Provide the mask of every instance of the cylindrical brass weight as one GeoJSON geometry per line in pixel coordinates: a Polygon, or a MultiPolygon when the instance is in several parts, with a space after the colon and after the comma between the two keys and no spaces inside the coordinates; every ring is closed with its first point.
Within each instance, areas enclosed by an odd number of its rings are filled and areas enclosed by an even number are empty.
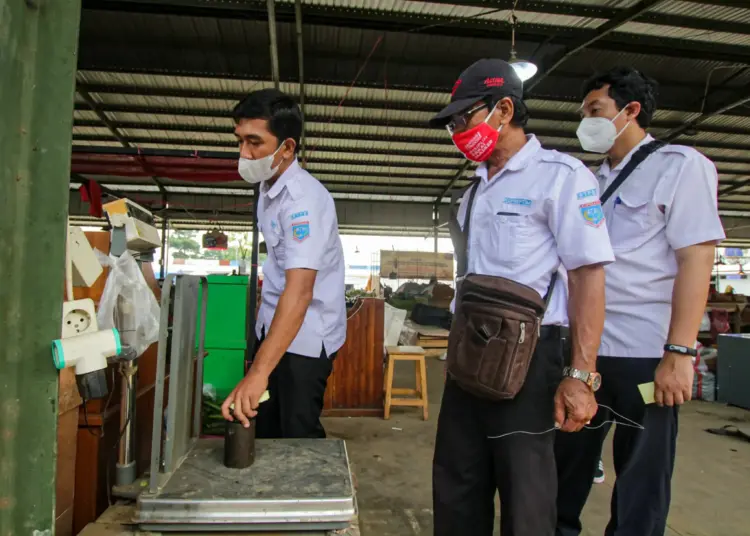
{"type": "Polygon", "coordinates": [[[237,421],[231,422],[227,421],[226,426],[224,453],[224,465],[229,468],[243,469],[249,467],[253,464],[255,457],[255,419],[250,419],[250,428],[244,428],[242,424],[237,421]]]}

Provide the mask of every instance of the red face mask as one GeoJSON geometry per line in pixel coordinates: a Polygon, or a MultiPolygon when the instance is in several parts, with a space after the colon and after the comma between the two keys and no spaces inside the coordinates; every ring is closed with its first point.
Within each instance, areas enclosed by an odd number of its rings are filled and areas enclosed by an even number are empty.
{"type": "Polygon", "coordinates": [[[494,108],[493,110],[482,123],[472,128],[458,133],[452,134],[452,140],[456,146],[468,160],[475,162],[484,162],[489,159],[497,143],[502,126],[496,130],[491,127],[487,122],[494,112],[494,108]]]}

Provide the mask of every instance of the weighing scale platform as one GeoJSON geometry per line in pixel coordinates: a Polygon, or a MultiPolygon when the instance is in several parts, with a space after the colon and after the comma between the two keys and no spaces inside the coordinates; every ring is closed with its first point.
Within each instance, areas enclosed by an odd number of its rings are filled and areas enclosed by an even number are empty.
{"type": "Polygon", "coordinates": [[[345,444],[342,440],[304,439],[256,440],[256,460],[248,469],[228,469],[223,464],[223,439],[199,439],[157,493],[142,492],[138,500],[136,521],[143,529],[153,531],[269,531],[339,530],[348,528],[356,512],[352,481],[345,444]]]}

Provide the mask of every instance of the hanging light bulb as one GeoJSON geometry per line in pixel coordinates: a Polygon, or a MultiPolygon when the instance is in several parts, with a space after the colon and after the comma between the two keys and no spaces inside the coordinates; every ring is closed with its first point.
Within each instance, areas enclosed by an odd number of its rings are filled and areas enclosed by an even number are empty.
{"type": "Polygon", "coordinates": [[[513,13],[512,18],[512,39],[509,63],[521,80],[523,82],[527,81],[535,75],[538,71],[538,67],[531,61],[520,59],[517,56],[515,45],[515,32],[517,24],[517,18],[513,13]]]}

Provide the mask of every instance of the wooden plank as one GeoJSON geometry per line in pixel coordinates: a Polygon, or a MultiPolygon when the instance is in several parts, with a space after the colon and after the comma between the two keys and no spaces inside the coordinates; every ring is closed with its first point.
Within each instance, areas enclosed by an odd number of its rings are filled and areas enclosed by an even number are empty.
{"type": "Polygon", "coordinates": [[[426,349],[431,348],[448,348],[448,340],[446,339],[442,340],[438,339],[431,340],[419,339],[419,345],[426,349]]]}
{"type": "Polygon", "coordinates": [[[78,422],[78,405],[58,416],[57,445],[56,478],[55,532],[56,536],[73,536],[73,520],[77,442],[78,422]]]}
{"type": "Polygon", "coordinates": [[[423,355],[425,352],[423,348],[419,346],[387,346],[386,351],[390,354],[408,354],[423,355]]]}
{"type": "Polygon", "coordinates": [[[442,328],[431,326],[425,326],[417,324],[413,324],[412,327],[420,336],[425,337],[435,337],[440,338],[444,337],[446,338],[450,336],[450,331],[442,328]]]}
{"type": "Polygon", "coordinates": [[[349,312],[347,323],[347,336],[345,344],[339,351],[334,362],[333,371],[328,381],[324,402],[324,409],[329,415],[335,414],[329,410],[375,410],[364,414],[372,414],[376,412],[382,412],[384,395],[383,390],[384,369],[383,364],[384,330],[384,300],[367,298],[359,301],[349,312]]]}
{"type": "Polygon", "coordinates": [[[392,394],[394,395],[403,396],[407,396],[420,397],[420,393],[417,389],[401,388],[392,388],[392,394]]]}
{"type": "Polygon", "coordinates": [[[391,403],[392,406],[398,406],[419,407],[424,407],[424,401],[420,399],[392,398],[391,403]]]}

